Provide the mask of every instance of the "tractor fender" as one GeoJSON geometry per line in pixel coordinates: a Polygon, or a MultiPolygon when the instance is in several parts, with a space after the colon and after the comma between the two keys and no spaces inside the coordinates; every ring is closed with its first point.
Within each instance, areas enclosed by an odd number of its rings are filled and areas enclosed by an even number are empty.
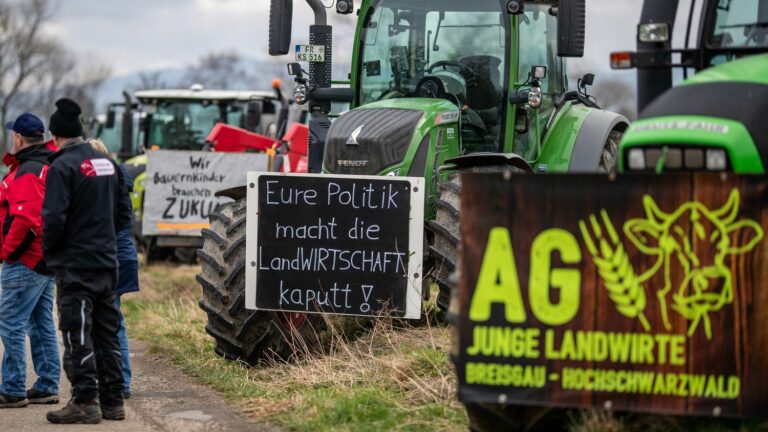
{"type": "Polygon", "coordinates": [[[247,194],[247,185],[239,186],[218,191],[215,194],[216,197],[223,197],[230,198],[234,200],[238,200],[244,198],[246,198],[247,194]]]}
{"type": "Polygon", "coordinates": [[[524,158],[514,153],[474,153],[446,160],[446,165],[444,169],[450,170],[481,167],[496,166],[511,166],[521,169],[526,172],[533,172],[532,168],[524,158]]]}
{"type": "Polygon", "coordinates": [[[595,109],[590,112],[584,120],[580,129],[573,148],[572,155],[568,171],[570,173],[594,173],[599,164],[600,159],[607,139],[610,133],[615,130],[624,131],[628,128],[629,122],[627,118],[619,114],[602,110],[595,109]]]}

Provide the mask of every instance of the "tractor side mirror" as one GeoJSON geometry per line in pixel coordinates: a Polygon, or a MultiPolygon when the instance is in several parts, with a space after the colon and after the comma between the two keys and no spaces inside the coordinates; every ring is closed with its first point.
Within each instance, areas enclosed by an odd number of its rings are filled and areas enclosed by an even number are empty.
{"type": "Polygon", "coordinates": [[[558,56],[563,57],[584,57],[586,22],[586,7],[585,0],[561,0],[557,11],[558,21],[558,56]]]}
{"type": "Polygon", "coordinates": [[[293,0],[271,0],[270,9],[269,34],[269,54],[273,56],[286,55],[288,54],[290,47],[292,28],[293,0]]]}
{"type": "Polygon", "coordinates": [[[105,126],[103,126],[107,129],[113,129],[115,126],[116,118],[116,114],[114,108],[115,107],[109,106],[108,109],[106,117],[105,126]]]}

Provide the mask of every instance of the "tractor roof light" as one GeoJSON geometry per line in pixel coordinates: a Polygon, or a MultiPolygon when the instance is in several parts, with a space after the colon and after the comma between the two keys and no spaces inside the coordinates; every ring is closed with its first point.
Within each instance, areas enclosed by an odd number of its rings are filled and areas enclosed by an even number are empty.
{"type": "Polygon", "coordinates": [[[645,152],[639,148],[629,149],[628,156],[628,166],[630,170],[637,171],[641,171],[646,169],[646,163],[645,152]]]}
{"type": "Polygon", "coordinates": [[[666,23],[643,23],[638,26],[638,38],[641,43],[665,43],[670,41],[670,26],[666,23]]]}
{"type": "Polygon", "coordinates": [[[342,14],[344,15],[353,13],[354,9],[354,4],[352,0],[337,0],[337,12],[338,14],[342,14]]]}
{"type": "Polygon", "coordinates": [[[614,52],[610,54],[611,69],[628,69],[632,68],[632,52],[614,52]]]}
{"type": "Polygon", "coordinates": [[[709,149],[706,153],[706,166],[707,170],[712,171],[724,171],[727,169],[728,161],[727,155],[725,150],[721,149],[709,149]]]}

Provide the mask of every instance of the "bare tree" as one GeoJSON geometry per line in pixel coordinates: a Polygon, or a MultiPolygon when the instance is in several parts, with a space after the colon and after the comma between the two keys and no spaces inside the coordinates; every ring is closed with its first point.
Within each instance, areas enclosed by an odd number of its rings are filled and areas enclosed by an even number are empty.
{"type": "MultiPolygon", "coordinates": [[[[46,22],[50,20],[53,8],[52,0],[26,0],[12,5],[5,2],[0,3],[0,124],[5,124],[8,119],[9,111],[15,99],[20,93],[29,90],[28,86],[32,80],[50,59],[52,55],[60,49],[59,44],[42,34],[41,30],[46,22]]],[[[3,127],[2,134],[3,143],[7,142],[7,131],[3,127]]]]}
{"type": "Polygon", "coordinates": [[[164,89],[168,88],[168,82],[164,79],[162,71],[149,71],[147,72],[140,72],[138,75],[138,82],[133,86],[134,90],[151,90],[164,89]]]}
{"type": "Polygon", "coordinates": [[[111,68],[105,64],[97,61],[91,61],[82,64],[69,76],[60,90],[61,95],[64,95],[78,102],[83,110],[83,119],[93,119],[98,113],[96,105],[96,97],[99,90],[106,80],[110,78],[112,74],[111,68]]]}
{"type": "Polygon", "coordinates": [[[189,66],[183,79],[180,85],[186,87],[196,84],[201,84],[207,88],[221,90],[225,90],[240,87],[247,87],[252,80],[245,68],[244,63],[239,53],[233,50],[220,52],[212,52],[204,55],[194,64],[189,66]]]}

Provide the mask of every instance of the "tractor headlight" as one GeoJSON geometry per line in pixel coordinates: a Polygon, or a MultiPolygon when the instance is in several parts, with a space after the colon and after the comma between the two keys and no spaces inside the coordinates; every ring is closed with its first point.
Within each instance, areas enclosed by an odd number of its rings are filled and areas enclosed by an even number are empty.
{"type": "Polygon", "coordinates": [[[630,170],[637,171],[646,170],[646,160],[645,153],[643,149],[636,148],[634,149],[630,149],[628,155],[628,166],[630,170]]]}
{"type": "Polygon", "coordinates": [[[294,100],[297,104],[302,105],[307,102],[308,90],[307,86],[303,84],[296,85],[294,92],[294,100]]]}
{"type": "Polygon", "coordinates": [[[714,171],[723,171],[727,169],[727,165],[728,161],[726,152],[722,149],[709,149],[706,153],[706,166],[707,170],[714,171]]]}
{"type": "Polygon", "coordinates": [[[541,105],[542,101],[542,92],[540,87],[533,86],[529,91],[528,100],[529,106],[534,109],[538,109],[541,105]]]}
{"type": "Polygon", "coordinates": [[[639,41],[643,43],[667,43],[670,39],[670,26],[666,23],[647,23],[639,25],[638,32],[639,41]]]}

